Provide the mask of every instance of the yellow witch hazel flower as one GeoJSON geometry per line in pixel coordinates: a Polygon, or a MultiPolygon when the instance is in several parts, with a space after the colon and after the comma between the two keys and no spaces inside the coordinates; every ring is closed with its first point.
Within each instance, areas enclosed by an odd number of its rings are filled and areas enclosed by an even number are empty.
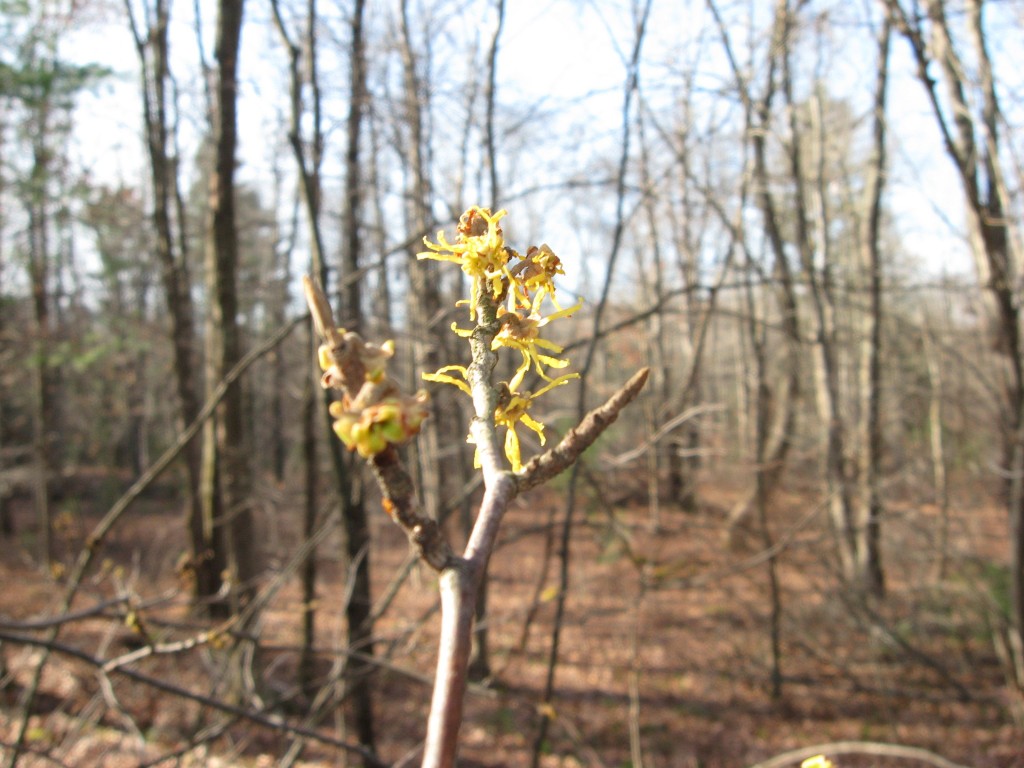
{"type": "Polygon", "coordinates": [[[384,451],[390,445],[399,445],[418,433],[422,423],[428,414],[426,392],[420,392],[412,396],[387,398],[360,409],[351,409],[352,404],[345,400],[332,402],[329,407],[330,414],[335,420],[332,428],[349,450],[357,451],[363,458],[370,458],[384,451]]]}
{"type": "Polygon", "coordinates": [[[522,467],[520,441],[515,427],[520,423],[535,432],[538,436],[541,446],[546,443],[543,424],[532,418],[527,412],[535,398],[556,387],[566,384],[571,378],[578,378],[578,373],[559,377],[551,381],[535,393],[520,393],[509,389],[507,401],[504,396],[495,413],[495,420],[498,425],[506,427],[504,450],[514,472],[518,472],[522,467]]]}
{"type": "Polygon", "coordinates": [[[330,403],[329,412],[334,419],[333,429],[349,450],[357,451],[365,459],[383,452],[389,445],[400,445],[419,432],[422,423],[428,414],[428,394],[423,390],[412,396],[402,396],[397,385],[386,374],[387,362],[394,356],[395,346],[391,339],[378,345],[364,341],[359,334],[338,327],[332,335],[340,352],[323,343],[318,350],[318,362],[324,373],[321,384],[325,387],[336,387],[348,390],[343,399],[330,403]],[[347,368],[348,376],[364,376],[362,382],[346,382],[335,354],[342,354],[347,362],[339,363],[347,368]],[[350,397],[350,393],[357,387],[357,391],[350,397]]]}
{"type": "MultiPolygon", "coordinates": [[[[506,428],[504,451],[514,472],[518,472],[522,467],[520,440],[516,430],[520,423],[536,433],[542,446],[546,441],[543,424],[530,416],[528,410],[536,398],[556,387],[566,384],[569,380],[579,377],[577,373],[556,377],[535,393],[513,391],[508,384],[502,384],[502,395],[495,412],[495,424],[506,428]]],[[[425,372],[422,377],[428,381],[450,384],[471,395],[471,390],[467,382],[468,372],[464,366],[448,365],[431,374],[425,372]],[[461,374],[461,379],[448,375],[448,371],[455,371],[461,374]]],[[[475,458],[475,466],[480,467],[478,452],[475,458]]],[[[466,440],[472,444],[474,439],[470,435],[466,440]]]]}
{"type": "MultiPolygon", "coordinates": [[[[507,214],[503,209],[492,215],[488,209],[472,207],[459,219],[457,243],[451,245],[439,231],[437,244],[424,239],[429,251],[418,254],[418,258],[428,258],[457,263],[471,279],[470,316],[475,319],[481,302],[491,307],[498,319],[498,329],[491,339],[490,347],[493,352],[505,348],[518,351],[522,359],[510,381],[504,384],[494,414],[495,425],[506,428],[504,451],[513,471],[522,470],[521,446],[517,429],[520,424],[536,433],[543,446],[545,442],[544,425],[529,415],[528,411],[537,397],[580,376],[577,372],[552,377],[548,369],[564,369],[570,362],[560,357],[564,347],[541,337],[541,330],[554,320],[570,316],[582,306],[582,300],[565,310],[555,300],[554,276],[564,274],[560,260],[548,245],[528,248],[525,258],[505,244],[499,220],[507,214]],[[546,383],[534,393],[521,391],[526,374],[532,369],[546,383]],[[549,297],[557,310],[546,316],[540,314],[544,297],[549,297]],[[509,267],[510,260],[518,261],[509,267]]],[[[432,373],[423,373],[424,380],[453,385],[472,397],[469,370],[463,365],[447,365],[432,373]]],[[[454,322],[451,330],[461,337],[472,337],[475,330],[459,328],[454,322]]]]}
{"type": "Polygon", "coordinates": [[[445,383],[453,385],[457,387],[468,395],[472,396],[472,392],[467,382],[468,378],[468,371],[464,366],[458,365],[449,365],[441,368],[434,373],[421,373],[423,380],[439,383],[445,383]],[[461,380],[447,374],[448,371],[458,371],[462,376],[461,380]]]}
{"type": "Polygon", "coordinates": [[[514,310],[516,306],[530,307],[532,313],[537,313],[545,296],[550,296],[557,309],[562,310],[555,298],[555,287],[552,279],[557,275],[565,275],[564,270],[558,257],[546,243],[539,247],[531,246],[522,262],[511,270],[516,276],[509,299],[509,309],[514,310]],[[531,301],[530,295],[532,291],[535,295],[531,301]]]}
{"type": "Polygon", "coordinates": [[[504,244],[503,233],[498,221],[508,213],[504,209],[492,214],[490,210],[474,206],[463,214],[457,227],[458,235],[456,244],[452,244],[447,241],[442,230],[438,232],[436,244],[424,238],[424,243],[429,250],[417,254],[417,259],[432,259],[457,263],[471,279],[472,283],[469,305],[471,318],[475,317],[481,290],[485,290],[492,298],[497,299],[504,294],[506,279],[512,279],[507,266],[510,255],[504,244]]]}
{"type": "MultiPolygon", "coordinates": [[[[518,350],[523,358],[521,363],[509,385],[515,391],[532,365],[540,376],[547,381],[552,381],[551,377],[546,374],[542,365],[559,369],[567,367],[569,361],[553,357],[540,351],[545,350],[558,354],[564,351],[562,347],[539,336],[540,329],[555,319],[570,316],[583,305],[581,301],[569,309],[561,310],[543,318],[535,311],[526,316],[520,311],[509,311],[499,307],[498,317],[503,326],[491,343],[492,350],[506,347],[518,350]]],[[[578,373],[571,376],[578,377],[578,373]]]]}

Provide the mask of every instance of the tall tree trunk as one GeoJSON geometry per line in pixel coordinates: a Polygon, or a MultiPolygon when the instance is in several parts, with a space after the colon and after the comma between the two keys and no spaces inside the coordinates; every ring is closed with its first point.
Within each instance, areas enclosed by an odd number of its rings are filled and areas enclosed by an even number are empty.
{"type": "MultiPolygon", "coordinates": [[[[239,248],[235,214],[234,174],[236,163],[237,128],[236,119],[238,81],[237,68],[244,0],[219,0],[215,56],[217,63],[213,119],[214,167],[210,177],[208,220],[205,249],[205,259],[210,308],[210,319],[207,343],[207,387],[211,392],[240,358],[240,330],[238,324],[237,269],[239,248]]],[[[256,560],[248,450],[245,440],[241,383],[237,381],[231,384],[204,436],[203,501],[205,519],[222,531],[227,573],[230,583],[228,607],[232,614],[239,612],[253,595],[255,587],[256,560]]]]}
{"type": "Polygon", "coordinates": [[[766,558],[769,592],[769,635],[771,656],[770,691],[774,700],[781,698],[783,683],[781,649],[782,604],[777,562],[778,558],[773,552],[774,542],[769,523],[769,505],[778,479],[776,467],[769,461],[770,451],[775,447],[771,442],[773,426],[771,415],[774,409],[774,399],[768,378],[768,353],[765,315],[759,316],[753,281],[749,281],[746,294],[748,322],[747,334],[750,340],[753,357],[755,399],[754,434],[756,468],[753,504],[756,514],[762,550],[770,555],[766,558]]]}
{"type": "MultiPolygon", "coordinates": [[[[6,217],[5,205],[7,184],[4,168],[0,167],[0,302],[4,302],[4,275],[6,267],[5,241],[6,217]]],[[[6,402],[7,394],[5,382],[0,377],[0,473],[5,471],[4,450],[6,431],[6,402]]],[[[12,535],[15,529],[7,494],[0,489],[0,535],[6,537],[12,535]]],[[[6,319],[2,304],[0,306],[0,350],[8,347],[6,319]]],[[[0,114],[0,155],[3,155],[6,124],[4,120],[4,116],[0,114]]],[[[10,362],[7,353],[0,353],[0,364],[5,370],[9,370],[10,362]]]]}
{"type": "MultiPolygon", "coordinates": [[[[349,657],[346,663],[346,692],[350,722],[361,744],[373,750],[375,739],[371,674],[375,666],[371,658],[374,652],[370,574],[370,533],[359,463],[352,453],[345,457],[348,477],[347,492],[341,497],[346,554],[351,582],[345,607],[349,648],[359,655],[349,657]]],[[[355,0],[351,19],[349,107],[345,156],[345,196],[342,211],[341,286],[340,323],[351,330],[361,333],[363,324],[360,299],[365,282],[361,279],[361,213],[363,192],[360,157],[361,134],[367,96],[365,49],[363,28],[365,0],[355,0]]]]}
{"type": "MultiPolygon", "coordinates": [[[[324,391],[322,411],[345,531],[346,555],[353,580],[345,607],[349,649],[359,654],[346,662],[343,672],[346,679],[347,720],[362,744],[372,751],[375,741],[370,674],[375,666],[367,657],[373,655],[370,582],[369,527],[356,465],[345,454],[333,431],[327,409],[331,401],[331,393],[324,391]]],[[[289,136],[298,169],[310,234],[312,271],[326,285],[327,275],[320,222],[321,172],[323,141],[315,30],[318,19],[316,0],[308,0],[304,41],[308,73],[304,81],[301,64],[302,49],[292,41],[276,1],[272,3],[276,24],[290,55],[291,122],[289,136]],[[303,112],[302,89],[307,82],[311,91],[312,135],[307,147],[301,133],[303,112]]],[[[362,248],[359,225],[362,194],[359,147],[366,89],[363,31],[364,2],[357,0],[352,19],[350,108],[346,154],[346,192],[343,210],[342,279],[339,285],[342,321],[350,330],[359,331],[363,320],[360,310],[361,267],[359,257],[362,248]]],[[[310,656],[315,630],[315,615],[311,606],[315,596],[316,556],[312,551],[303,567],[303,593],[309,604],[303,620],[304,649],[302,673],[308,684],[310,656]]],[[[316,444],[309,418],[305,419],[306,493],[304,527],[310,536],[316,521],[316,444]]],[[[307,401],[306,414],[312,406],[307,401]]]]}
{"type": "MultiPolygon", "coordinates": [[[[304,467],[304,493],[302,522],[303,538],[306,542],[314,535],[317,524],[319,499],[318,484],[319,479],[317,437],[322,431],[322,419],[318,411],[316,386],[320,371],[316,370],[307,376],[304,386],[302,404],[302,452],[304,467]]],[[[301,641],[297,675],[299,687],[303,694],[312,700],[316,692],[315,685],[314,649],[316,644],[316,607],[318,603],[316,587],[318,569],[316,548],[313,548],[303,562],[300,571],[302,596],[301,641]]],[[[310,330],[311,353],[315,354],[318,341],[310,330]]]]}
{"type": "MultiPolygon", "coordinates": [[[[615,266],[621,250],[626,224],[627,188],[633,123],[633,99],[639,99],[641,55],[653,1],[647,1],[633,6],[633,46],[627,63],[621,114],[621,142],[615,181],[615,214],[605,274],[598,302],[594,305],[590,339],[583,363],[579,368],[580,380],[576,405],[577,420],[581,419],[586,409],[586,383],[595,365],[603,318],[608,308],[615,266]]],[[[559,581],[545,679],[539,723],[533,744],[530,768],[538,768],[550,725],[555,678],[561,649],[561,636],[570,584],[571,546],[576,508],[576,490],[581,466],[577,463],[572,467],[566,492],[565,507],[558,538],[559,581]]]]}
{"type": "MultiPolygon", "coordinates": [[[[166,0],[156,0],[153,12],[153,26],[145,30],[139,29],[130,1],[126,3],[141,69],[143,96],[143,113],[147,151],[153,188],[152,221],[156,238],[155,249],[160,268],[165,302],[170,319],[175,387],[178,396],[180,418],[183,428],[195,421],[200,409],[196,364],[196,338],[188,254],[186,249],[187,239],[180,236],[185,223],[181,220],[176,234],[174,223],[177,202],[180,195],[176,168],[170,143],[167,86],[170,79],[169,60],[169,36],[170,11],[166,0]]],[[[189,567],[193,575],[193,596],[197,605],[202,605],[216,594],[220,586],[219,565],[215,557],[211,526],[204,525],[200,504],[200,482],[202,451],[200,439],[192,439],[184,450],[187,483],[185,505],[185,521],[190,547],[189,567]]]]}
{"type": "Polygon", "coordinates": [[[789,140],[787,150],[791,182],[794,194],[793,214],[796,224],[796,246],[804,276],[809,286],[813,318],[815,391],[822,440],[824,444],[823,467],[827,500],[843,576],[850,584],[857,584],[857,537],[853,495],[846,459],[848,436],[840,390],[840,352],[837,340],[836,310],[833,283],[834,255],[829,230],[829,213],[824,192],[824,131],[820,96],[815,93],[808,105],[812,124],[816,130],[809,137],[800,126],[799,107],[794,101],[788,37],[794,23],[791,9],[785,8],[786,41],[781,51],[782,84],[789,121],[789,140]],[[805,167],[803,154],[811,150],[815,167],[811,172],[805,167]]]}
{"type": "Polygon", "coordinates": [[[880,407],[881,378],[882,262],[880,247],[881,204],[886,166],[886,102],[891,26],[887,18],[882,24],[878,38],[878,57],[872,128],[873,144],[867,183],[864,190],[861,245],[861,265],[867,280],[868,307],[861,315],[860,402],[857,513],[857,573],[862,586],[868,594],[880,598],[884,592],[884,576],[881,557],[881,525],[882,507],[879,489],[880,461],[882,442],[880,407]]]}
{"type": "Polygon", "coordinates": [[[915,4],[908,12],[898,0],[885,0],[896,27],[909,44],[921,82],[948,155],[954,163],[964,196],[969,238],[978,278],[984,293],[993,346],[1002,359],[1006,371],[999,404],[1005,424],[1003,449],[1007,507],[1010,525],[1010,626],[1011,673],[1018,688],[1024,691],[1024,344],[1021,325],[1020,296],[1024,267],[1011,235],[1007,213],[1011,204],[1001,165],[1006,161],[1000,139],[1000,127],[1004,125],[987,44],[982,0],[968,0],[964,6],[964,24],[971,48],[976,81],[966,79],[969,71],[956,47],[943,0],[928,0],[923,17],[915,4]],[[945,98],[939,91],[940,81],[945,89],[945,98]]]}
{"type": "Polygon", "coordinates": [[[947,470],[947,460],[944,436],[943,400],[945,396],[945,388],[941,356],[936,344],[935,332],[928,317],[924,315],[922,319],[922,349],[927,367],[929,384],[929,409],[928,413],[929,443],[934,498],[940,514],[939,559],[938,575],[940,580],[947,577],[950,560],[949,537],[950,509],[947,470]]]}
{"type": "Polygon", "coordinates": [[[50,162],[51,152],[44,142],[48,141],[50,104],[46,95],[36,107],[36,123],[33,127],[32,150],[33,162],[27,192],[27,201],[29,246],[28,261],[34,322],[33,409],[33,450],[34,476],[33,489],[34,511],[39,537],[39,560],[48,565],[53,559],[52,525],[49,495],[51,474],[55,471],[56,452],[50,449],[54,446],[55,399],[54,382],[49,362],[52,331],[50,313],[49,222],[48,194],[47,189],[51,172],[50,162]]]}
{"type": "MultiPolygon", "coordinates": [[[[410,328],[413,335],[413,368],[417,372],[437,370],[443,363],[444,351],[447,342],[437,331],[442,311],[437,264],[430,260],[417,260],[419,236],[429,233],[433,223],[430,208],[431,191],[427,166],[427,138],[425,134],[426,88],[421,83],[407,0],[401,0],[401,23],[403,74],[403,103],[407,135],[405,147],[407,169],[411,176],[408,194],[407,229],[415,240],[409,251],[409,288],[410,328]]],[[[443,409],[451,400],[448,393],[438,392],[431,402],[432,417],[425,422],[414,447],[417,457],[417,485],[422,495],[424,510],[431,519],[439,519],[442,505],[442,475],[438,458],[443,442],[439,434],[448,420],[440,418],[443,409]]]]}
{"type": "Polygon", "coordinates": [[[757,508],[772,498],[779,485],[792,443],[800,385],[799,349],[801,338],[794,280],[784,242],[778,204],[772,194],[768,165],[766,139],[769,134],[772,107],[778,88],[777,76],[778,58],[784,50],[789,28],[790,14],[787,0],[777,0],[770,49],[772,54],[767,61],[764,92],[757,100],[736,60],[726,28],[713,0],[707,2],[720,32],[740,98],[744,106],[746,131],[753,150],[753,182],[773,265],[772,270],[777,289],[785,359],[782,365],[781,383],[768,400],[761,401],[762,393],[755,393],[756,400],[770,405],[765,428],[765,446],[761,449],[754,447],[760,458],[755,488],[730,511],[728,536],[733,543],[740,527],[757,508]]]}

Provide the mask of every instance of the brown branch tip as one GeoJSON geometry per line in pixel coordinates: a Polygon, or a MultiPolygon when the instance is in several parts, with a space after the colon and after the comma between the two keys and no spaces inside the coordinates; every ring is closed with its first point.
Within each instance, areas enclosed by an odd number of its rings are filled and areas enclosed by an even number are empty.
{"type": "Polygon", "coordinates": [[[637,397],[649,378],[650,368],[644,367],[638,371],[604,403],[588,413],[577,426],[570,430],[557,445],[530,460],[517,475],[518,490],[523,491],[546,482],[571,466],[617,418],[620,412],[637,397]]]}
{"type": "Polygon", "coordinates": [[[404,395],[396,381],[387,375],[387,364],[395,352],[391,341],[379,345],[366,342],[356,333],[335,327],[330,304],[320,285],[307,276],[303,276],[303,288],[316,331],[323,341],[318,351],[319,364],[324,373],[320,383],[326,389],[335,389],[343,392],[343,399],[329,403],[329,412],[333,420],[333,430],[349,450],[355,451],[370,463],[383,497],[385,511],[403,529],[419,556],[435,570],[441,570],[451,558],[451,551],[437,523],[418,511],[413,481],[395,449],[416,435],[428,413],[426,392],[422,390],[413,395],[404,395]]]}

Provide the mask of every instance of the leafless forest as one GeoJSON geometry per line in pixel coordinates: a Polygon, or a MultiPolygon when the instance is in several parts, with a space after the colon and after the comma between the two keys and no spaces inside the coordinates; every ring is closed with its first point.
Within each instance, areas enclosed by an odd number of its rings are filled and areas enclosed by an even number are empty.
{"type": "Polygon", "coordinates": [[[0,755],[4,766],[801,766],[1024,767],[1024,4],[1016,0],[578,0],[387,0],[0,0],[0,755]]]}

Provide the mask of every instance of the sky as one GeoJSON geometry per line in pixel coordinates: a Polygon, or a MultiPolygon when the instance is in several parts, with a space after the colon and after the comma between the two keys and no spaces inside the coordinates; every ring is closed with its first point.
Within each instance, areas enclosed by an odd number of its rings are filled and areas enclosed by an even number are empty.
{"type": "MultiPolygon", "coordinates": [[[[499,99],[518,104],[557,105],[562,120],[554,130],[572,125],[590,151],[615,153],[619,138],[626,58],[632,37],[627,3],[562,0],[517,0],[508,3],[498,63],[499,99]]],[[[962,206],[952,167],[939,144],[929,109],[919,85],[909,76],[893,79],[891,98],[894,141],[891,146],[891,169],[888,204],[900,223],[907,247],[931,273],[971,271],[965,245],[955,230],[962,226],[962,206]]],[[[110,66],[114,75],[80,100],[73,153],[96,181],[136,183],[145,177],[135,51],[123,10],[112,14],[111,20],[75,29],[65,43],[64,56],[110,66]]],[[[282,150],[272,139],[278,112],[286,103],[281,94],[286,87],[278,38],[268,22],[269,4],[250,2],[243,40],[242,74],[245,82],[240,110],[242,178],[264,179],[272,163],[280,162],[282,150]]],[[[666,72],[692,54],[686,31],[700,26],[704,2],[676,0],[655,3],[645,48],[644,86],[658,99],[666,72]]],[[[863,100],[873,84],[873,72],[864,73],[864,61],[873,61],[873,50],[835,52],[829,68],[832,88],[863,100]]],[[[193,70],[197,55],[191,17],[192,3],[175,2],[175,66],[185,90],[196,88],[182,73],[193,70]]],[[[186,145],[202,131],[202,110],[199,104],[186,105],[182,135],[186,145]]],[[[493,12],[482,15],[477,33],[486,44],[494,24],[493,12]]],[[[437,40],[457,43],[460,34],[473,34],[472,30],[444,29],[437,40]]],[[[371,12],[392,13],[395,3],[371,3],[371,12]]],[[[895,40],[895,56],[906,59],[905,43],[895,40]]],[[[567,155],[567,162],[583,162],[584,154],[567,155]]],[[[212,30],[212,11],[207,17],[207,38],[212,30]]],[[[713,74],[714,63],[701,62],[713,74]]],[[[212,56],[212,45],[207,41],[207,56],[212,56]]]]}

